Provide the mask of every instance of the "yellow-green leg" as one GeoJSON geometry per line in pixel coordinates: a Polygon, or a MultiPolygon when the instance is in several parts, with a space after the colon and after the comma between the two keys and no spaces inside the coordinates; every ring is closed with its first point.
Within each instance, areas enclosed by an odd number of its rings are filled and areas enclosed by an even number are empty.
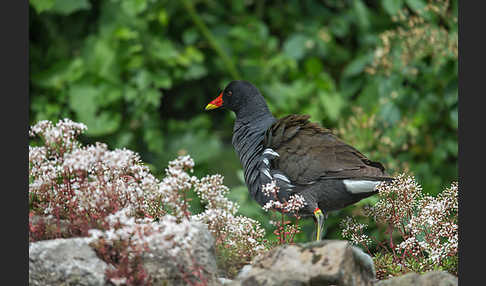
{"type": "Polygon", "coordinates": [[[323,233],[323,229],[325,218],[325,217],[322,211],[318,208],[317,207],[314,211],[314,215],[316,224],[316,239],[317,241],[321,240],[323,233]]]}

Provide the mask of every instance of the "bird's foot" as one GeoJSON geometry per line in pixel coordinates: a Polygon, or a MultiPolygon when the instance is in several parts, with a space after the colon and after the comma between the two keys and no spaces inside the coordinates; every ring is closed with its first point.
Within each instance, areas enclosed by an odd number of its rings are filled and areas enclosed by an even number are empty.
{"type": "Polygon", "coordinates": [[[325,218],[325,216],[322,211],[318,208],[317,207],[314,211],[314,215],[316,219],[316,225],[317,229],[316,236],[316,241],[320,241],[323,236],[323,229],[325,218]]]}

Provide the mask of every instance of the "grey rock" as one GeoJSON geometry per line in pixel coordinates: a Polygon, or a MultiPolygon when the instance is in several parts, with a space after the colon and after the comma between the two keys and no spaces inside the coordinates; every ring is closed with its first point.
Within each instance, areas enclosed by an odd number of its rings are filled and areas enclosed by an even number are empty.
{"type": "Polygon", "coordinates": [[[81,285],[85,286],[98,285],[105,285],[105,280],[104,275],[108,265],[103,261],[97,257],[95,252],[89,245],[87,238],[71,238],[69,239],[59,239],[34,242],[29,244],[29,285],[37,285],[41,286],[48,285],[81,285]]]}
{"type": "Polygon", "coordinates": [[[218,281],[223,285],[229,285],[233,283],[233,280],[222,277],[218,278],[218,281]]]}
{"type": "Polygon", "coordinates": [[[155,236],[148,246],[150,252],[143,254],[143,264],[148,273],[153,279],[155,285],[179,286],[188,284],[185,279],[192,281],[199,280],[188,274],[184,279],[184,272],[188,273],[193,270],[192,266],[200,267],[202,276],[207,280],[209,285],[221,285],[221,283],[217,278],[217,269],[214,245],[214,239],[205,224],[197,222],[191,222],[192,227],[198,230],[196,235],[191,242],[188,252],[180,252],[176,259],[169,256],[166,249],[159,246],[164,244],[160,240],[166,239],[162,236],[155,236]]]}
{"type": "Polygon", "coordinates": [[[423,286],[453,286],[458,285],[458,278],[450,273],[443,271],[431,271],[423,274],[413,273],[408,273],[401,276],[391,278],[377,282],[374,286],[406,286],[410,285],[423,286]]]}
{"type": "Polygon", "coordinates": [[[252,266],[242,269],[234,282],[227,284],[233,286],[240,285],[244,286],[255,285],[300,285],[340,285],[344,286],[359,285],[373,285],[375,278],[375,273],[372,259],[360,249],[353,246],[346,241],[338,240],[325,240],[321,241],[302,244],[281,246],[273,249],[264,255],[256,258],[252,263],[252,266]]]}
{"type": "MultiPolygon", "coordinates": [[[[109,265],[97,257],[95,252],[89,245],[90,240],[86,238],[70,238],[41,241],[30,243],[29,248],[29,285],[79,285],[83,286],[100,285],[113,285],[105,283],[105,272],[108,267],[113,268],[113,266],[109,265]]],[[[222,285],[221,281],[216,278],[217,269],[214,246],[214,240],[206,225],[198,222],[191,222],[191,226],[198,231],[190,244],[189,251],[180,253],[176,258],[170,256],[164,247],[167,243],[161,243],[165,236],[155,234],[154,238],[148,245],[148,251],[143,254],[142,259],[144,268],[153,279],[154,285],[163,285],[170,286],[187,285],[187,279],[197,282],[197,279],[190,275],[183,276],[184,272],[188,273],[194,269],[189,266],[197,266],[201,268],[202,278],[207,279],[208,285],[222,285]]]]}
{"type": "Polygon", "coordinates": [[[240,269],[239,274],[238,272],[238,277],[247,277],[251,271],[252,270],[252,266],[253,265],[249,264],[247,265],[246,265],[240,269]]]}

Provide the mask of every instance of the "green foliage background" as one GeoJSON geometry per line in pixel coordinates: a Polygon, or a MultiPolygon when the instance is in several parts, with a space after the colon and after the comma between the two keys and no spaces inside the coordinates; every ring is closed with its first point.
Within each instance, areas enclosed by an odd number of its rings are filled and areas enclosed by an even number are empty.
{"type": "MultiPolygon", "coordinates": [[[[458,91],[457,26],[457,0],[335,1],[328,0],[280,1],[246,0],[224,1],[198,0],[166,1],[146,0],[30,0],[30,123],[47,118],[54,121],[66,117],[88,125],[86,143],[100,141],[108,143],[111,148],[125,147],[139,152],[157,176],[163,176],[166,163],[180,154],[188,153],[196,160],[196,175],[219,173],[225,175],[225,183],[232,188],[231,197],[241,203],[240,213],[260,220],[270,232],[269,217],[247,196],[238,159],[231,146],[233,114],[227,111],[204,112],[204,106],[230,81],[237,78],[251,81],[261,90],[276,117],[292,113],[308,113],[312,120],[332,129],[347,142],[353,144],[372,159],[382,161],[392,174],[408,170],[414,174],[427,193],[436,194],[458,177],[457,165],[458,91]],[[417,15],[423,22],[409,23],[417,15]],[[385,37],[387,31],[394,31],[393,36],[385,37]],[[429,5],[440,8],[430,10],[429,5]]],[[[358,211],[361,205],[374,202],[372,197],[365,201],[329,216],[327,238],[340,237],[337,224],[343,215],[358,211]]],[[[297,241],[310,239],[313,223],[308,221],[297,241]]]]}

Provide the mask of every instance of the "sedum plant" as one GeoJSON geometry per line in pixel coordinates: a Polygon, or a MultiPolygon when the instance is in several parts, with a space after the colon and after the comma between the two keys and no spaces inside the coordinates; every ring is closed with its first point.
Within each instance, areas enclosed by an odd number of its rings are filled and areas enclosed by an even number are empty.
{"type": "Polygon", "coordinates": [[[382,279],[391,276],[396,276],[411,271],[420,273],[433,270],[444,270],[457,275],[458,251],[458,183],[454,182],[436,197],[423,193],[420,185],[415,181],[413,177],[405,174],[401,174],[391,183],[381,183],[378,187],[378,200],[376,204],[365,209],[365,213],[376,222],[386,235],[385,240],[366,234],[367,225],[349,217],[341,222],[342,236],[356,245],[363,247],[370,255],[374,256],[374,260],[378,278],[382,279]],[[371,245],[376,244],[376,251],[373,255],[371,245]]]}
{"type": "Polygon", "coordinates": [[[294,244],[295,235],[301,232],[301,228],[299,224],[301,218],[298,214],[299,210],[305,206],[304,198],[298,194],[291,195],[288,200],[280,200],[278,196],[280,189],[273,179],[271,182],[262,186],[262,191],[266,196],[272,199],[261,208],[267,212],[270,210],[276,219],[269,221],[275,228],[273,234],[278,238],[274,245],[290,244],[294,244]],[[290,220],[286,220],[286,215],[290,215],[295,217],[294,223],[290,220]],[[277,218],[280,217],[280,220],[277,218]]]}
{"type": "Polygon", "coordinates": [[[190,242],[194,237],[194,231],[190,226],[190,221],[198,221],[206,224],[216,240],[217,257],[229,256],[239,259],[237,265],[246,264],[255,256],[267,250],[263,242],[265,232],[256,221],[236,214],[239,206],[225,197],[229,189],[223,185],[223,177],[219,175],[207,176],[201,179],[190,175],[195,164],[190,156],[180,156],[169,163],[161,180],[157,179],[143,163],[137,153],[126,149],[109,150],[106,144],[100,143],[84,146],[77,139],[87,128],[84,124],[64,119],[55,124],[49,121],[41,121],[30,128],[29,135],[40,139],[29,147],[29,242],[66,237],[88,237],[100,257],[114,267],[107,270],[106,277],[112,283],[118,285],[148,285],[152,283],[141,262],[142,254],[147,251],[151,241],[157,238],[157,245],[178,263],[184,280],[189,285],[206,285],[208,281],[203,267],[193,260],[190,265],[178,259],[180,253],[190,250],[190,242]],[[192,213],[188,192],[194,192],[205,206],[205,210],[197,215],[192,213]]]}

